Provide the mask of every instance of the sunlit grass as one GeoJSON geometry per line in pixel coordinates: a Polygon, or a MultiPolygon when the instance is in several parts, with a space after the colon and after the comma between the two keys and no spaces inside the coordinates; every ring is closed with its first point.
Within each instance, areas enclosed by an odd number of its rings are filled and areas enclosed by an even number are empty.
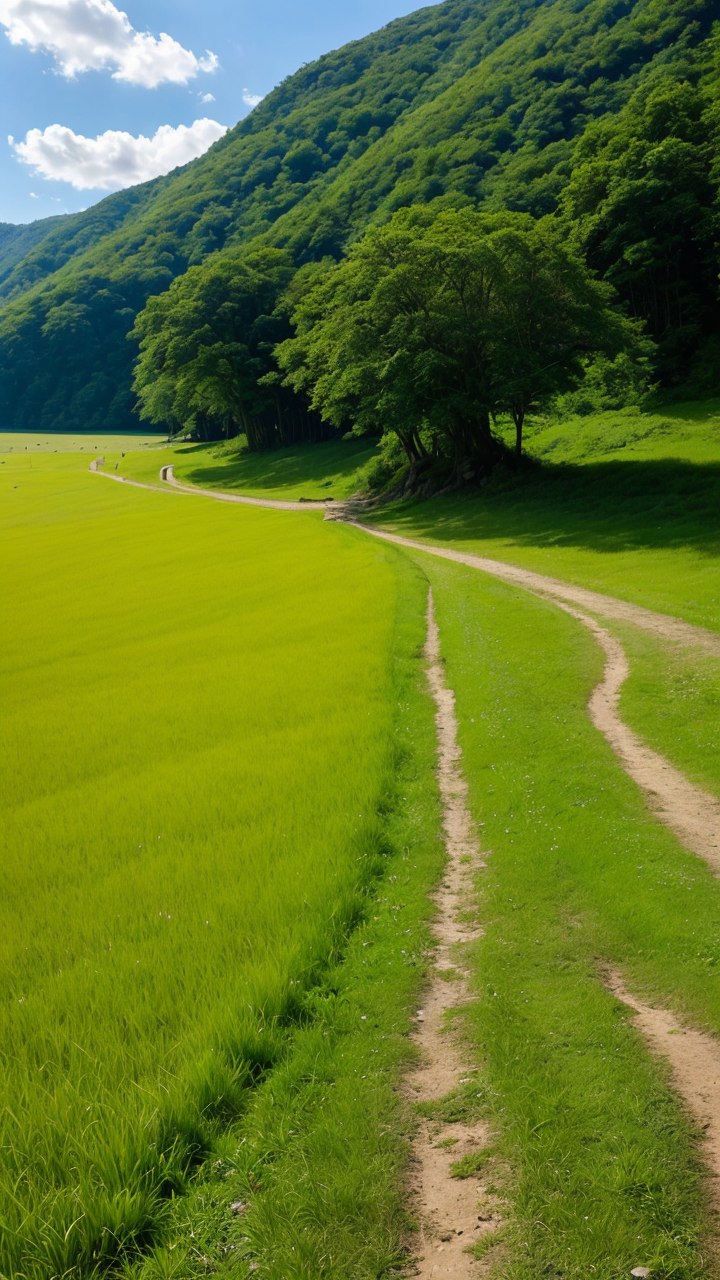
{"type": "Polygon", "coordinates": [[[664,645],[655,637],[634,627],[614,624],[610,626],[620,639],[630,662],[630,674],[621,692],[620,715],[648,744],[668,758],[690,778],[701,786],[720,796],[720,662],[716,656],[699,649],[664,645]]]}
{"type": "Polygon", "coordinates": [[[242,1112],[250,1087],[278,1059],[284,1027],[297,1018],[302,996],[342,943],[360,908],[359,890],[378,869],[384,839],[376,811],[389,769],[396,587],[393,556],[351,529],[323,526],[320,519],[188,503],[111,485],[89,474],[76,459],[47,457],[3,465],[3,776],[4,890],[0,912],[0,972],[2,976],[2,1273],[46,1279],[81,1262],[86,1269],[155,1237],[172,1190],[179,1191],[219,1125],[242,1112]]]}
{"type": "Polygon", "coordinates": [[[151,434],[141,431],[105,435],[101,432],[84,434],[78,433],[71,434],[50,432],[41,433],[31,432],[13,432],[0,430],[0,454],[22,455],[26,453],[86,453],[92,456],[105,451],[119,453],[129,450],[141,450],[159,447],[165,440],[164,434],[151,434]]]}
{"type": "MultiPolygon", "coordinates": [[[[610,411],[554,422],[550,418],[531,421],[525,436],[525,445],[530,455],[543,460],[579,463],[616,460],[656,460],[670,457],[687,463],[720,462],[720,399],[702,401],[670,403],[648,413],[630,409],[610,411]]],[[[512,443],[512,424],[508,423],[505,432],[508,442],[512,443]]]]}

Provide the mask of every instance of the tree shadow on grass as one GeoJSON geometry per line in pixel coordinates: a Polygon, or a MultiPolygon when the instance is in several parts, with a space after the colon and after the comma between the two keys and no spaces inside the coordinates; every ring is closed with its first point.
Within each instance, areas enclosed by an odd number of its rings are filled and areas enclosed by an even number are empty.
{"type": "Polygon", "coordinates": [[[518,546],[579,548],[609,553],[642,549],[690,547],[701,556],[720,555],[720,463],[693,464],[682,460],[664,459],[644,461],[623,460],[581,465],[547,463],[518,474],[496,474],[485,488],[398,506],[392,510],[399,531],[414,537],[430,536],[448,543],[475,540],[511,539],[518,546]]]}
{"type": "Polygon", "coordinates": [[[322,487],[332,482],[339,483],[350,478],[354,472],[372,456],[375,447],[366,440],[356,440],[294,446],[268,453],[256,454],[228,455],[224,460],[209,456],[206,464],[184,473],[187,480],[198,486],[208,485],[230,489],[251,489],[276,490],[304,484],[322,487]]]}

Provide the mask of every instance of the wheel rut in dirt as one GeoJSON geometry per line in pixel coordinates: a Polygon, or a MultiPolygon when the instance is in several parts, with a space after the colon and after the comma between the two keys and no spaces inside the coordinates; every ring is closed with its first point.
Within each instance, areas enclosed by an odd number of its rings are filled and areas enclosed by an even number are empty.
{"type": "Polygon", "coordinates": [[[691,782],[666,759],[645,745],[621,719],[617,709],[621,687],[630,670],[621,643],[592,617],[569,604],[567,600],[580,596],[593,602],[591,607],[607,616],[634,622],[673,642],[705,647],[720,653],[720,636],[670,618],[590,592],[584,592],[540,575],[471,555],[420,543],[352,521],[355,526],[383,539],[487,572],[552,601],[588,628],[604,651],[606,660],[603,678],[591,695],[588,708],[593,723],[603,733],[628,774],[644,792],[649,806],[656,817],[672,830],[683,846],[704,859],[716,874],[720,875],[720,801],[691,782]],[[613,609],[605,609],[606,601],[613,605],[613,609]]]}
{"type": "Polygon", "coordinates": [[[555,603],[585,625],[592,632],[605,654],[606,661],[602,680],[593,691],[588,704],[590,718],[610,744],[628,774],[644,792],[649,806],[661,822],[672,830],[683,846],[704,859],[716,874],[720,876],[720,801],[691,782],[665,758],[645,745],[621,719],[618,712],[620,690],[629,673],[628,661],[619,641],[591,617],[560,602],[555,603]]]}
{"type": "Polygon", "coordinates": [[[716,1209],[720,1209],[720,1045],[716,1037],[685,1026],[669,1011],[649,1006],[628,991],[620,974],[612,970],[606,977],[606,986],[618,1000],[633,1010],[632,1021],[652,1051],[671,1065],[673,1085],[698,1124],[703,1135],[701,1153],[710,1172],[709,1190],[716,1209]]]}
{"type": "MultiPolygon", "coordinates": [[[[469,966],[463,953],[480,935],[480,930],[464,918],[472,902],[474,873],[484,865],[467,802],[467,784],[461,771],[453,691],[446,686],[440,656],[439,637],[431,592],[428,599],[426,656],[428,681],[435,704],[438,745],[437,777],[442,801],[447,863],[441,884],[433,896],[437,909],[434,931],[437,945],[430,984],[416,1017],[414,1040],[420,1051],[420,1064],[405,1078],[405,1094],[415,1102],[438,1102],[474,1077],[476,1069],[469,1065],[451,1017],[474,999],[468,987],[469,966]]],[[[435,1118],[423,1118],[413,1145],[411,1194],[421,1233],[415,1274],[425,1279],[445,1277],[464,1280],[479,1276],[479,1264],[469,1249],[495,1230],[501,1219],[501,1205],[484,1187],[481,1174],[461,1179],[452,1176],[452,1165],[467,1156],[476,1154],[489,1144],[490,1134],[485,1122],[447,1123],[435,1118]]]]}
{"type": "MultiPolygon", "coordinates": [[[[644,792],[657,816],[674,830],[681,842],[720,872],[720,802],[692,784],[666,760],[645,746],[618,716],[619,691],[629,671],[623,647],[596,619],[571,606],[579,604],[603,617],[632,623],[674,644],[701,647],[720,656],[720,635],[671,617],[498,561],[425,544],[354,521],[338,504],[326,508],[326,519],[340,519],[384,540],[475,568],[552,600],[590,629],[606,654],[603,679],[592,693],[588,709],[595,725],[607,738],[627,771],[644,792]]],[[[453,693],[445,684],[431,593],[428,606],[427,673],[436,706],[438,741],[438,777],[442,799],[448,862],[443,881],[435,896],[437,952],[430,986],[417,1016],[415,1038],[421,1054],[421,1064],[406,1077],[406,1093],[414,1102],[439,1101],[475,1075],[452,1028],[452,1015],[473,1001],[462,951],[480,936],[480,930],[463,922],[463,909],[472,903],[473,874],[483,864],[467,803],[467,785],[461,771],[453,693]]],[[[463,1280],[479,1276],[481,1268],[467,1248],[489,1236],[502,1220],[502,1205],[488,1193],[479,1174],[463,1180],[452,1178],[451,1166],[464,1156],[480,1152],[492,1137],[484,1122],[465,1124],[423,1119],[414,1146],[412,1193],[420,1228],[421,1247],[415,1275],[463,1280]]],[[[674,1086],[704,1133],[703,1154],[712,1176],[710,1193],[720,1208],[720,1051],[717,1038],[682,1025],[670,1011],[649,1006],[627,990],[620,975],[612,972],[605,982],[611,992],[633,1011],[633,1021],[653,1053],[670,1063],[674,1086]]],[[[195,493],[218,500],[286,510],[314,510],[319,505],[223,494],[181,485],[166,471],[160,487],[94,469],[97,475],[157,492],[195,493]]]]}
{"type": "Polygon", "coordinates": [[[685,645],[702,647],[720,657],[720,634],[622,600],[573,585],[558,579],[495,560],[443,547],[426,544],[379,529],[354,519],[344,517],[340,505],[327,513],[327,520],[340,519],[357,527],[374,536],[409,548],[466,565],[542,595],[581,606],[608,619],[629,622],[666,640],[685,645]]]}
{"type": "Polygon", "coordinates": [[[321,509],[326,509],[330,505],[327,499],[309,499],[302,501],[258,498],[239,494],[231,494],[197,488],[196,486],[186,485],[175,478],[173,465],[169,465],[162,468],[160,474],[161,480],[165,483],[182,492],[198,494],[205,497],[210,497],[216,500],[239,504],[282,510],[302,511],[306,512],[321,509]]]}

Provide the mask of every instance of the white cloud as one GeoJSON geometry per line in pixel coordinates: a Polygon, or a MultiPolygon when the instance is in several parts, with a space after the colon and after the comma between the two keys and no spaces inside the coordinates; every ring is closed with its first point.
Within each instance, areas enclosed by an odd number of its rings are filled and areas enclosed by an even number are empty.
{"type": "Polygon", "coordinates": [[[0,0],[0,23],[6,27],[9,40],[15,45],[26,44],[33,50],[45,49],[54,54],[59,71],[69,78],[80,72],[114,67],[113,78],[152,88],[166,82],[184,84],[201,72],[213,72],[219,63],[216,55],[208,51],[206,57],[200,59],[164,32],[157,40],[152,34],[135,31],[125,13],[108,0],[0,0]]]}
{"type": "Polygon", "coordinates": [[[263,95],[258,95],[250,93],[248,89],[244,88],[243,90],[242,99],[245,104],[253,108],[259,104],[263,99],[263,95]]]}
{"type": "Polygon", "coordinates": [[[210,93],[207,93],[200,95],[200,100],[204,103],[210,103],[215,101],[214,95],[210,93]]]}
{"type": "Polygon", "coordinates": [[[54,123],[43,131],[35,129],[29,131],[24,141],[14,145],[15,154],[25,163],[34,167],[35,175],[71,183],[77,190],[90,189],[118,190],[164,174],[202,154],[227,131],[227,127],[207,118],[195,121],[190,127],[162,125],[151,139],[142,135],[135,137],[126,132],[109,130],[93,139],[76,134],[69,128],[54,123]]]}

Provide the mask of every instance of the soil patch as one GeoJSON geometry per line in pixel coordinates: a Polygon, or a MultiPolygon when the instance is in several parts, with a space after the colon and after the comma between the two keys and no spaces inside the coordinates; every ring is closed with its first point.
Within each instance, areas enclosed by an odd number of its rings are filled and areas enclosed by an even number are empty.
{"type": "MultiPolygon", "coordinates": [[[[435,702],[438,739],[438,779],[444,810],[443,822],[448,860],[443,880],[433,897],[438,909],[434,929],[437,945],[433,975],[421,1009],[417,1011],[414,1038],[421,1055],[420,1065],[406,1077],[405,1090],[414,1102],[437,1102],[473,1078],[476,1069],[468,1064],[467,1054],[454,1028],[452,1015],[474,1000],[468,986],[469,967],[462,952],[480,936],[480,928],[466,919],[471,914],[474,874],[483,863],[467,801],[467,786],[460,765],[454,693],[445,685],[433,599],[429,594],[426,651],[428,681],[435,702]]],[[[426,1279],[445,1277],[462,1280],[480,1276],[480,1262],[467,1250],[495,1230],[502,1217],[500,1202],[487,1191],[481,1172],[463,1178],[453,1177],[452,1167],[466,1157],[479,1154],[488,1144],[491,1135],[485,1122],[448,1123],[434,1119],[423,1119],[414,1142],[412,1178],[413,1209],[421,1232],[415,1274],[426,1279]]]]}

